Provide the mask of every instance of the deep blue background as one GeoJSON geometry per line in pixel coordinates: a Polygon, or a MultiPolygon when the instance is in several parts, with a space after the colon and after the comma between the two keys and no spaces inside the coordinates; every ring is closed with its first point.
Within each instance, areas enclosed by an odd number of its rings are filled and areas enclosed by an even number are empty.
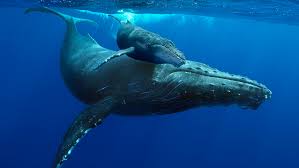
{"type": "MultiPolygon", "coordinates": [[[[157,24],[140,24],[146,28],[159,33],[173,40],[189,59],[203,62],[222,70],[237,74],[245,75],[266,85],[274,92],[271,100],[264,103],[257,111],[247,110],[242,110],[237,107],[226,107],[198,108],[187,112],[163,116],[139,117],[126,117],[113,115],[107,118],[104,124],[94,130],[85,137],[73,152],[70,160],[65,163],[64,168],[81,168],[85,167],[108,168],[128,167],[133,168],[163,168],[167,167],[178,168],[186,167],[191,168],[212,168],[216,167],[241,168],[251,168],[280,167],[295,168],[299,167],[299,84],[299,27],[243,20],[215,19],[213,25],[208,25],[198,19],[187,19],[184,24],[177,24],[177,19],[169,19],[157,24]]],[[[50,168],[58,145],[66,129],[76,115],[83,109],[84,105],[77,101],[69,92],[64,85],[59,70],[59,54],[65,29],[65,25],[61,19],[50,15],[33,14],[29,16],[23,15],[23,10],[0,8],[0,25],[0,70],[1,74],[0,115],[0,168],[17,168],[21,167],[32,168],[50,168]]],[[[84,31],[88,31],[104,46],[116,50],[116,45],[109,30],[109,26],[105,25],[97,29],[83,25],[84,31]]]]}

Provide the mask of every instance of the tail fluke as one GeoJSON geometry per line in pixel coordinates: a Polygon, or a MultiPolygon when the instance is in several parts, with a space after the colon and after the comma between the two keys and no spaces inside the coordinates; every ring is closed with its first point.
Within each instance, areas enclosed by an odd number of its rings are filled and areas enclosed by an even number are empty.
{"type": "Polygon", "coordinates": [[[45,7],[39,7],[35,8],[27,8],[29,9],[25,10],[25,14],[26,14],[30,13],[35,12],[50,13],[56,15],[61,18],[69,25],[75,25],[76,23],[83,22],[92,23],[90,24],[99,25],[96,22],[88,19],[79,18],[75,17],[65,14],[59,12],[55,10],[45,7]]]}

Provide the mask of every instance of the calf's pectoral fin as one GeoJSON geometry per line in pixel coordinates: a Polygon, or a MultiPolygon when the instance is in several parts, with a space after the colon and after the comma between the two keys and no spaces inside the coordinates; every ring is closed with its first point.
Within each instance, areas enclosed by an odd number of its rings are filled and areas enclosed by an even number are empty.
{"type": "Polygon", "coordinates": [[[129,54],[135,52],[135,48],[133,47],[128,47],[130,48],[120,50],[115,53],[114,55],[115,57],[120,56],[125,54],[129,54]]]}
{"type": "Polygon", "coordinates": [[[102,66],[109,61],[113,59],[121,56],[127,54],[132,53],[136,50],[135,49],[136,48],[132,47],[126,49],[120,50],[116,52],[112,55],[105,59],[105,61],[101,62],[100,65],[98,65],[96,69],[98,69],[102,66]]]}
{"type": "Polygon", "coordinates": [[[104,118],[109,115],[110,111],[116,106],[117,102],[113,97],[108,97],[104,99],[93,105],[89,107],[79,114],[68,129],[66,133],[60,146],[59,146],[54,164],[54,168],[59,168],[65,160],[67,160],[73,149],[84,135],[85,135],[93,128],[94,128],[101,123],[104,118]]]}
{"type": "Polygon", "coordinates": [[[106,63],[113,59],[121,56],[127,54],[131,53],[135,51],[134,47],[131,47],[126,49],[120,50],[116,52],[112,55],[111,55],[104,60],[101,60],[94,70],[97,70],[101,67],[106,63]]]}

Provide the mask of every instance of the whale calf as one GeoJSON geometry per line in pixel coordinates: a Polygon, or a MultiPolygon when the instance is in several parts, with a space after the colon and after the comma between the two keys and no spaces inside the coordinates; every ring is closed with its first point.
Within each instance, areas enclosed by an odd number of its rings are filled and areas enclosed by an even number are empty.
{"type": "Polygon", "coordinates": [[[90,36],[84,36],[77,32],[76,23],[81,22],[92,22],[86,19],[82,19],[63,14],[48,8],[30,8],[25,13],[36,12],[43,12],[55,14],[64,20],[67,25],[64,42],[62,49],[60,62],[62,75],[66,85],[74,96],[88,105],[74,120],[66,132],[61,144],[58,149],[53,167],[59,168],[64,161],[68,159],[73,149],[84,136],[93,128],[102,123],[109,114],[114,113],[125,115],[139,115],[166,114],[184,111],[191,108],[204,106],[227,105],[237,104],[243,108],[257,109],[263,102],[271,97],[271,91],[265,86],[255,81],[238,75],[234,75],[220,71],[205,64],[188,60],[181,67],[176,67],[169,64],[154,64],[150,62],[137,60],[125,55],[126,51],[115,51],[107,49],[101,46],[90,36]]]}
{"type": "Polygon", "coordinates": [[[177,49],[174,43],[170,40],[163,37],[158,34],[151,32],[133,24],[128,21],[127,22],[119,20],[118,18],[112,15],[109,15],[120,23],[120,27],[117,33],[117,44],[120,49],[126,49],[131,48],[127,55],[133,58],[157,64],[162,64],[166,63],[171,64],[175,66],[180,66],[185,63],[186,59],[184,55],[181,51],[177,49]]]}

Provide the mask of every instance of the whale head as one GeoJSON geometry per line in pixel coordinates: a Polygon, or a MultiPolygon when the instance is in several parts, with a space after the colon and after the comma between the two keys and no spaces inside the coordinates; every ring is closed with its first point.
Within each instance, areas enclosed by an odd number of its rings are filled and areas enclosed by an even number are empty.
{"type": "Polygon", "coordinates": [[[170,68],[164,68],[164,75],[159,74],[165,86],[164,89],[171,88],[167,90],[168,97],[164,97],[166,101],[172,99],[174,107],[172,108],[179,110],[197,106],[231,105],[236,104],[245,109],[257,109],[263,102],[271,97],[271,91],[265,86],[249,78],[220,71],[205,64],[197,62],[188,61],[180,67],[169,70],[170,68]]]}

